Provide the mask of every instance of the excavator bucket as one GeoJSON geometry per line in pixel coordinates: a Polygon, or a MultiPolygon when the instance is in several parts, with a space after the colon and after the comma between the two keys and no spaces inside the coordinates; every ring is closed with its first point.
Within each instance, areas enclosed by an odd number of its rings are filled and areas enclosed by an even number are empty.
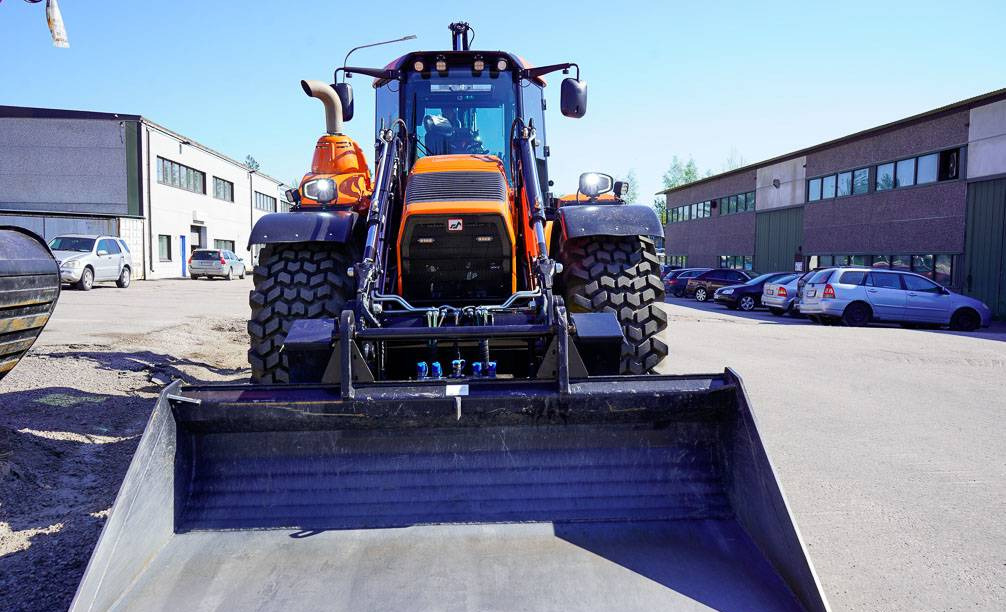
{"type": "Polygon", "coordinates": [[[762,443],[739,378],[729,370],[720,375],[595,377],[571,380],[568,393],[559,393],[554,381],[490,380],[453,384],[440,381],[358,383],[350,400],[332,386],[170,385],[159,399],[72,604],[72,610],[374,609],[379,610],[824,610],[829,609],[762,443]]]}
{"type": "Polygon", "coordinates": [[[54,308],[60,292],[60,272],[54,257],[42,238],[27,230],[18,227],[0,226],[0,380],[13,369],[33,344],[48,321],[54,308]]]}

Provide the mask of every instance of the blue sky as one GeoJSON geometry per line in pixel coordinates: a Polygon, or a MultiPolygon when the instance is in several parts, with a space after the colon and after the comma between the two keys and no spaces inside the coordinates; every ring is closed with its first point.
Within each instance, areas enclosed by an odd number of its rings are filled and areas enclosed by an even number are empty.
{"type": "MultiPolygon", "coordinates": [[[[44,18],[44,5],[8,0],[0,5],[0,104],[138,113],[238,159],[252,153],[269,174],[289,182],[302,176],[323,126],[322,106],[302,95],[300,78],[328,79],[349,47],[412,33],[418,40],[357,52],[353,64],[379,66],[407,50],[449,48],[448,22],[466,19],[476,28],[475,48],[512,50],[536,64],[577,61],[589,86],[588,116],[576,121],[558,115],[558,74],[547,89],[550,112],[547,123],[553,176],[560,191],[573,190],[580,171],[599,170],[622,176],[634,168],[642,198],[648,202],[672,156],[693,156],[702,169],[720,170],[733,150],[749,163],[1006,86],[1006,2],[648,2],[408,3],[140,1],[60,0],[71,48],[53,49],[44,18]]],[[[347,130],[368,152],[372,150],[373,93],[366,78],[355,77],[356,115],[347,130]]]]}

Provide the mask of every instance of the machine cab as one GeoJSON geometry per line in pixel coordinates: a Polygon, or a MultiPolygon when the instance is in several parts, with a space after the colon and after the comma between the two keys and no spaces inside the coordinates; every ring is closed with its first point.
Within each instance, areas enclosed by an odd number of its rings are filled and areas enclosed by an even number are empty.
{"type": "Polygon", "coordinates": [[[400,80],[380,79],[376,81],[376,131],[400,119],[405,123],[409,136],[408,169],[425,156],[461,154],[495,156],[502,161],[509,177],[512,170],[511,131],[515,118],[520,117],[535,128],[535,156],[542,197],[548,193],[544,117],[543,78],[521,78],[521,71],[526,67],[520,59],[501,52],[456,51],[452,52],[411,53],[393,62],[388,68],[399,71],[400,80]]]}

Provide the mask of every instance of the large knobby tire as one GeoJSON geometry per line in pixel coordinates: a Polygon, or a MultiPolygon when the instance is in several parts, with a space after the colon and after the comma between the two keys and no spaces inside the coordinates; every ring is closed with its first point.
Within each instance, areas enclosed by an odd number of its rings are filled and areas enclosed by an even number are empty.
{"type": "Polygon", "coordinates": [[[616,314],[622,326],[626,341],[623,345],[620,368],[622,373],[640,374],[651,373],[668,354],[668,347],[657,335],[668,326],[666,314],[660,305],[665,299],[665,289],[659,275],[660,267],[653,241],[644,237],[591,237],[572,240],[565,246],[561,258],[564,268],[563,275],[565,304],[571,312],[612,312],[616,314]]]}
{"type": "Polygon", "coordinates": [[[252,312],[248,325],[250,344],[248,355],[254,381],[262,383],[290,382],[286,356],[281,350],[292,320],[312,318],[338,318],[347,300],[351,299],[355,285],[346,272],[355,262],[347,245],[324,243],[295,243],[266,246],[261,251],[258,264],[253,271],[254,286],[249,299],[252,312]]]}

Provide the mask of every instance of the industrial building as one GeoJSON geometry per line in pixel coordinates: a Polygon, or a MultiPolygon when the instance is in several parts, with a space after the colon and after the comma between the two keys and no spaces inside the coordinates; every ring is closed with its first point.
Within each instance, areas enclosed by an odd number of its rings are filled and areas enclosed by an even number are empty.
{"type": "Polygon", "coordinates": [[[849,264],[916,271],[988,303],[999,318],[1006,314],[1006,88],[868,130],[666,190],[667,222],[665,229],[667,263],[683,266],[731,267],[767,271],[849,264]]]}
{"type": "Polygon", "coordinates": [[[193,249],[207,247],[230,249],[253,266],[255,254],[248,251],[247,242],[253,223],[265,213],[288,209],[282,182],[139,115],[0,106],[0,225],[23,226],[49,239],[61,234],[75,233],[121,235],[130,250],[134,264],[133,277],[151,279],[187,276],[187,257],[193,249]]]}

